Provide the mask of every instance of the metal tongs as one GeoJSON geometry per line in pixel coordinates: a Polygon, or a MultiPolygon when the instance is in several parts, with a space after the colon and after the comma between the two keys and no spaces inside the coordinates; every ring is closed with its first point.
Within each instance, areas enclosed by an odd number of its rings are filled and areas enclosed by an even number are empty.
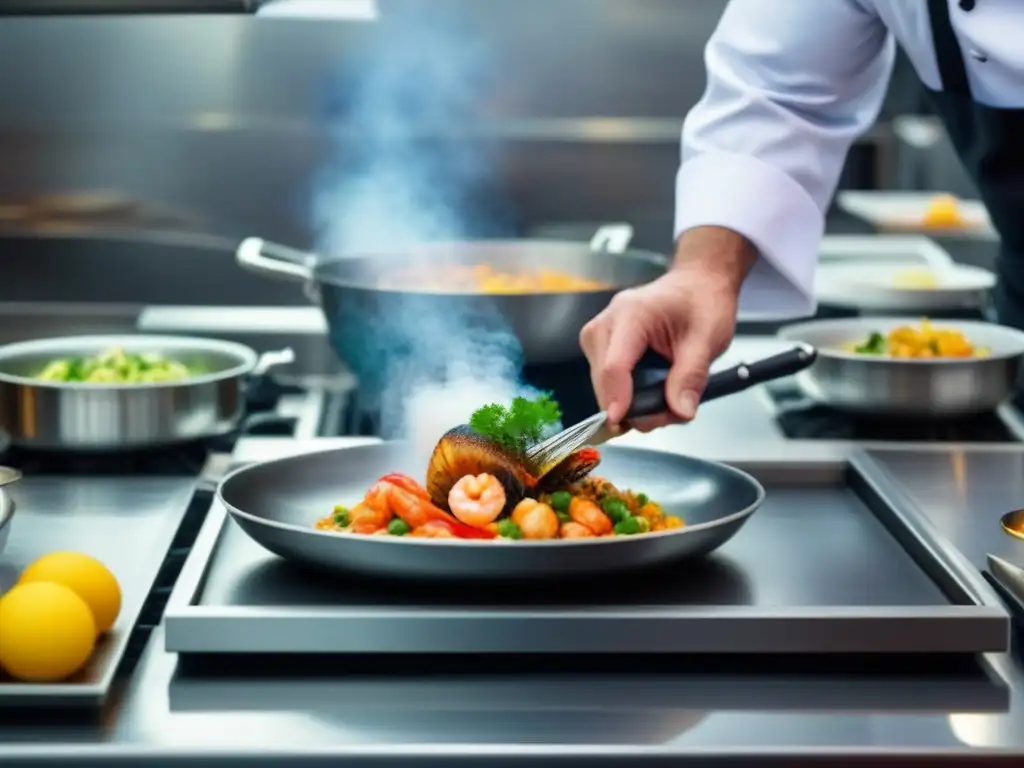
{"type": "MultiPolygon", "coordinates": [[[[751,363],[744,363],[710,375],[701,398],[702,403],[737,393],[757,384],[795,374],[809,367],[817,357],[817,351],[809,345],[801,344],[789,350],[751,363]]],[[[603,411],[537,444],[526,452],[526,464],[540,475],[583,446],[596,446],[623,433],[621,429],[610,429],[607,424],[607,413],[603,411]]],[[[635,389],[632,405],[626,416],[626,429],[631,420],[659,414],[669,410],[665,395],[664,381],[659,381],[635,389]]]]}

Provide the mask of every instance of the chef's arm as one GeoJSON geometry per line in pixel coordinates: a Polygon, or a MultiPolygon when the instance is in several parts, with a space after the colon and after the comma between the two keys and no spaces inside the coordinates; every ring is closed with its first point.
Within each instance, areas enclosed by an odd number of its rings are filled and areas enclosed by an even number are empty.
{"type": "MultiPolygon", "coordinates": [[[[791,316],[814,312],[813,281],[826,212],[852,142],[873,124],[884,100],[895,57],[895,45],[881,19],[856,0],[731,0],[706,48],[707,89],[684,123],[681,164],[677,177],[675,237],[700,226],[721,227],[739,234],[737,248],[754,246],[758,255],[744,283],[740,299],[741,314],[791,316]]],[[[687,252],[687,242],[700,242],[700,238],[679,239],[678,259],[701,258],[700,254],[687,252]]]]}

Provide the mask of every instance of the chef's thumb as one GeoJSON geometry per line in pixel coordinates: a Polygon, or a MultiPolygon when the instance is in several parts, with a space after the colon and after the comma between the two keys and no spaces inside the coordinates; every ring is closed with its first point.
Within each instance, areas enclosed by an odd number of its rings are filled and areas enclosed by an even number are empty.
{"type": "Polygon", "coordinates": [[[694,418],[706,383],[709,369],[715,356],[710,338],[690,333],[676,346],[672,366],[666,381],[666,396],[670,410],[679,418],[688,421],[694,418]]]}

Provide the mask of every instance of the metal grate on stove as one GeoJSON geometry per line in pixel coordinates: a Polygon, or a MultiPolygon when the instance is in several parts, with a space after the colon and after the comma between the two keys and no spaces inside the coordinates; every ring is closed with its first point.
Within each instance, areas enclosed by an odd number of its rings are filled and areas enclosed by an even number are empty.
{"type": "Polygon", "coordinates": [[[890,417],[869,417],[841,412],[815,403],[794,389],[776,386],[767,388],[776,406],[776,422],[784,435],[791,439],[813,439],[851,441],[906,442],[1009,443],[1020,442],[1019,438],[995,412],[957,419],[905,419],[890,417]]]}

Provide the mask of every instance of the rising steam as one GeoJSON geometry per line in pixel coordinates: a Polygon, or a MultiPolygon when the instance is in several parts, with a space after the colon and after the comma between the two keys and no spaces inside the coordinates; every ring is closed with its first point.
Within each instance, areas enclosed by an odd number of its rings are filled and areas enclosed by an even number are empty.
{"type": "MultiPolygon", "coordinates": [[[[339,138],[336,155],[318,181],[312,210],[321,254],[363,254],[395,250],[426,241],[471,239],[479,233],[507,236],[493,210],[494,191],[488,188],[496,163],[483,143],[457,135],[483,112],[491,71],[485,52],[465,33],[431,13],[427,3],[422,14],[382,15],[369,58],[357,62],[355,78],[342,85],[342,105],[333,124],[339,138]]],[[[505,324],[488,317],[485,323],[454,306],[428,310],[420,303],[374,323],[362,339],[334,339],[336,345],[348,350],[345,356],[380,411],[382,436],[410,438],[421,449],[430,449],[444,430],[465,421],[474,409],[489,402],[505,402],[527,390],[521,383],[521,347],[505,324]]]]}

